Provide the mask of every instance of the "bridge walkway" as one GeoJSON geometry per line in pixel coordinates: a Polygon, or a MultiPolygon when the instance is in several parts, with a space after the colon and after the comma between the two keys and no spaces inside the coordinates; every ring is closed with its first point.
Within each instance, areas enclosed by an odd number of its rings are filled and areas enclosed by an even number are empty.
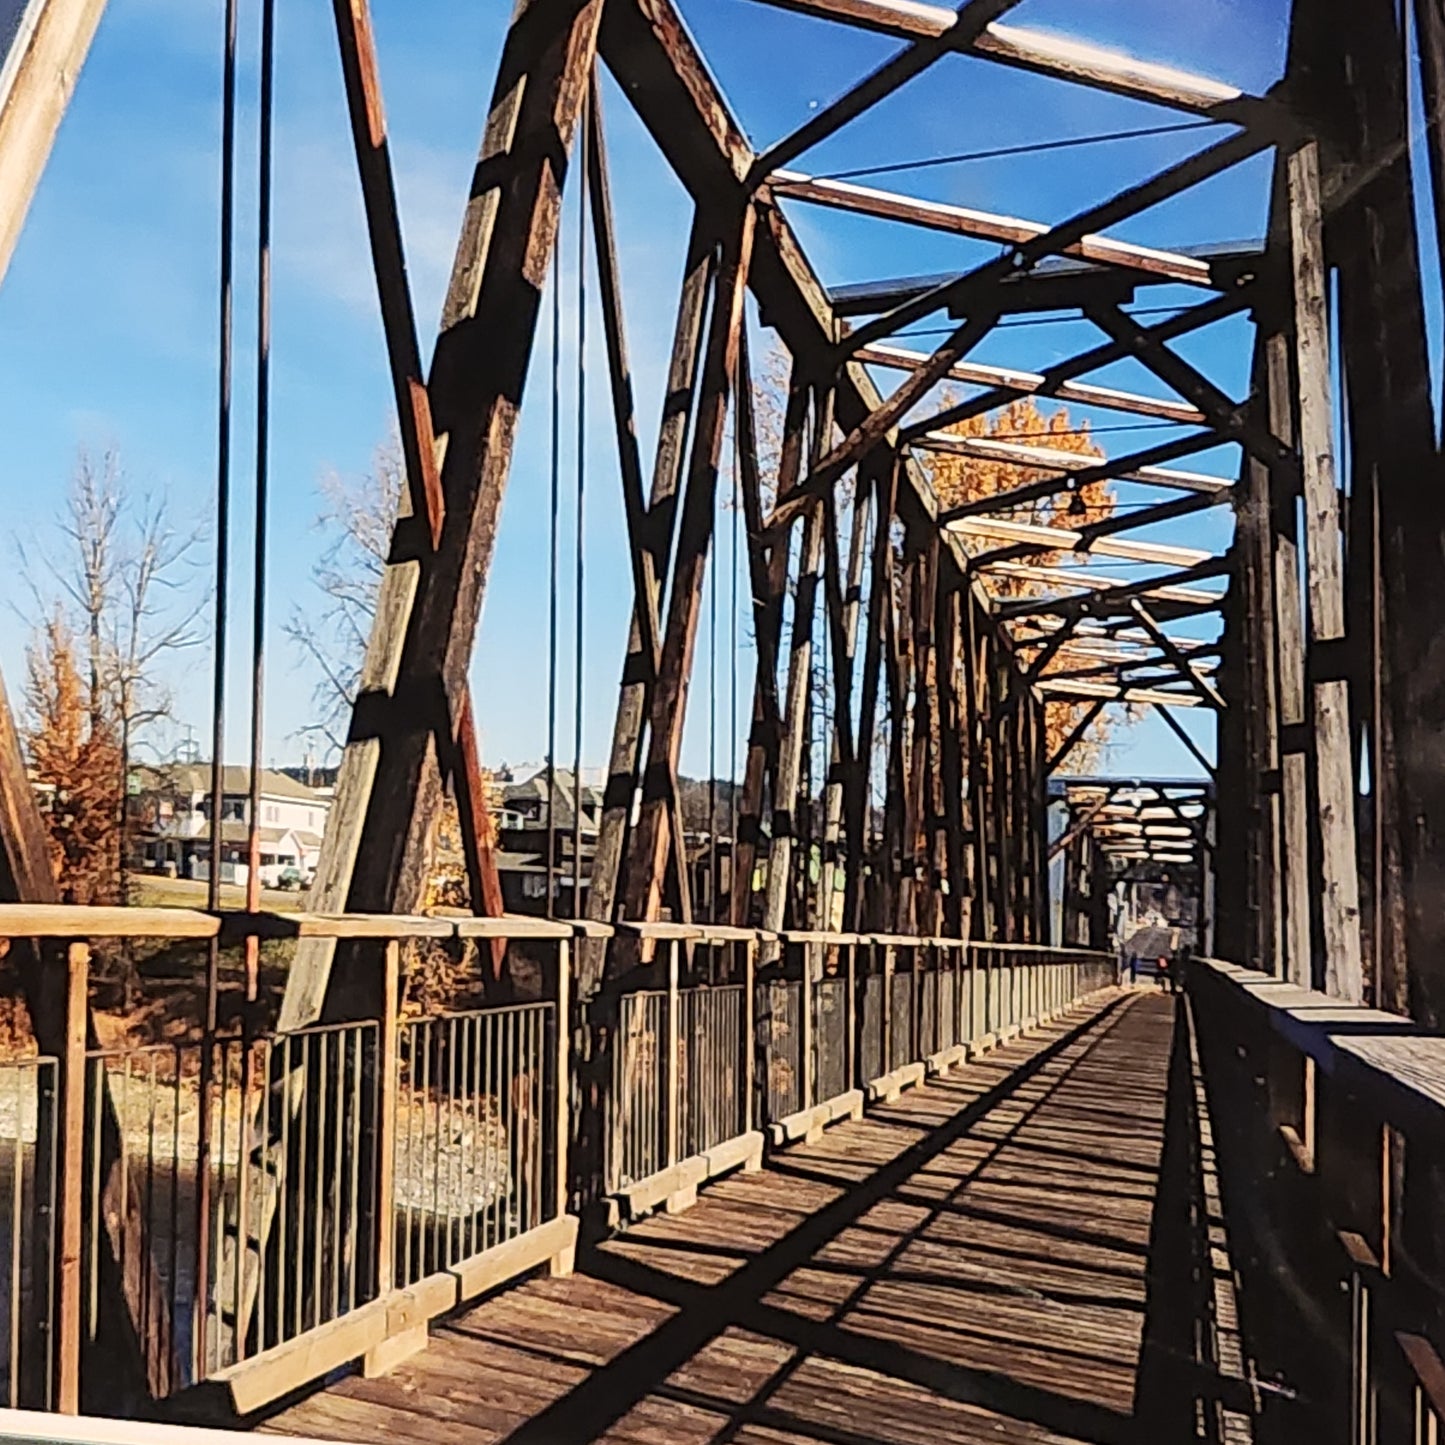
{"type": "Polygon", "coordinates": [[[506,1290],[435,1329],[428,1349],[381,1379],[350,1376],[275,1415],[260,1428],[272,1433],[412,1445],[620,1441],[649,1445],[728,1440],[743,1445],[940,1445],[944,1442],[1120,1442],[1250,1438],[1260,1393],[1247,1379],[1217,1198],[1200,1163],[1195,1105],[1202,1099],[1180,1003],[1158,992],[1119,991],[770,1160],[766,1169],[716,1182],[688,1212],[653,1217],[588,1252],[571,1278],[538,1278],[506,1290]]]}

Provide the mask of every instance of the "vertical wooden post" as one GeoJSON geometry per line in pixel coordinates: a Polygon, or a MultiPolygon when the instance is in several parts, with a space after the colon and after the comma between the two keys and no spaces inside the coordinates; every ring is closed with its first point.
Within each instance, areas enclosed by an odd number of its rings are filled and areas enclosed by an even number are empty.
{"type": "MultiPolygon", "coordinates": [[[[561,1218],[567,1213],[569,1200],[569,1144],[571,1136],[571,1054],[572,1032],[571,1009],[572,978],[571,943],[561,939],[558,944],[555,1008],[553,1125],[554,1147],[552,1190],[554,1217],[561,1218]]],[[[549,1260],[549,1273],[555,1277],[572,1273],[576,1246],[569,1246],[549,1260]]]]}
{"type": "Polygon", "coordinates": [[[814,1034],[813,942],[803,942],[801,946],[801,973],[799,997],[800,1017],[800,1108],[807,1108],[816,1102],[814,1091],[816,1072],[814,1058],[815,1039],[814,1034]]]}
{"type": "Polygon", "coordinates": [[[1355,794],[1349,726],[1348,682],[1329,674],[1321,644],[1336,643],[1345,636],[1345,606],[1339,504],[1334,469],[1330,347],[1317,142],[1309,141],[1289,156],[1288,169],[1298,370],[1299,432],[1307,552],[1310,640],[1326,675],[1312,687],[1323,886],[1322,912],[1325,991],[1352,1002],[1363,998],[1359,895],[1354,822],[1355,794]]]}
{"type": "Polygon", "coordinates": [[[400,943],[393,939],[386,942],[383,959],[383,989],[377,1064],[379,1102],[376,1144],[376,1269],[375,1290],[378,1297],[388,1294],[395,1286],[395,1151],[397,1132],[399,1029],[400,943]]]}
{"type": "Polygon", "coordinates": [[[679,1093],[677,1072],[679,1029],[679,940],[673,939],[668,942],[667,959],[667,986],[665,1008],[663,1077],[666,1139],[666,1163],[669,1168],[678,1162],[679,1134],[679,1093]]]}
{"type": "Polygon", "coordinates": [[[846,976],[845,1061],[845,1092],[860,1086],[857,1074],[857,1026],[858,1018],[857,995],[857,941],[846,944],[847,968],[846,976]]]}
{"type": "Polygon", "coordinates": [[[887,1074],[896,1066],[892,1056],[893,983],[895,963],[894,944],[884,944],[884,960],[882,997],[880,1010],[882,1034],[880,1042],[880,1055],[881,1073],[887,1074]]]}
{"type": "Polygon", "coordinates": [[[745,1133],[753,1130],[757,1114],[755,1094],[757,1073],[756,1068],[757,1045],[756,1010],[756,964],[758,948],[757,939],[748,939],[745,946],[744,963],[743,1059],[744,1109],[743,1128],[745,1133]]]}
{"type": "Polygon", "coordinates": [[[67,961],[64,1051],[60,1061],[60,1102],[57,1195],[59,1203],[59,1257],[55,1347],[56,1407],[61,1414],[78,1414],[80,1402],[80,1352],[82,1335],[86,1060],[89,945],[81,941],[68,945],[67,961]]]}

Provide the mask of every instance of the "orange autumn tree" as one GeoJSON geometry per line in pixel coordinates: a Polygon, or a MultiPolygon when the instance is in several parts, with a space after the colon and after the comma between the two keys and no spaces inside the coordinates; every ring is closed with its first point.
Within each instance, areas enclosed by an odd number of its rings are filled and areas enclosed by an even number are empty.
{"type": "Polygon", "coordinates": [[[27,744],[50,846],[52,866],[66,901],[80,905],[117,902],[120,872],[121,747],[118,726],[102,690],[85,684],[78,667],[74,637],[58,612],[39,628],[27,652],[27,744]]]}
{"type": "MultiPolygon", "coordinates": [[[[1005,445],[1016,444],[1065,453],[1090,461],[1101,461],[1105,454],[1092,437],[1087,423],[1076,421],[1063,406],[1045,415],[1032,397],[1021,397],[987,416],[971,417],[945,428],[952,435],[1005,445]]],[[[995,458],[933,451],[925,459],[942,510],[1002,495],[1057,476],[1057,468],[1033,467],[995,458]]],[[[1105,480],[1013,507],[1003,514],[1012,521],[1074,530],[1112,516],[1116,503],[1114,488],[1105,480]]],[[[1069,756],[1070,771],[1087,772],[1096,764],[1115,723],[1107,713],[1101,713],[1069,756]]],[[[1062,745],[1090,708],[1090,703],[1054,703],[1046,711],[1046,742],[1050,756],[1062,745]]],[[[1043,595],[1049,587],[1029,576],[991,571],[984,580],[991,595],[1013,598],[1043,595]]],[[[1030,555],[1021,565],[1032,568],[1058,566],[1071,555],[1063,549],[1030,555]]],[[[976,556],[1006,545],[997,538],[960,536],[963,549],[976,556]]],[[[1045,666],[1045,674],[1067,669],[1071,662],[1060,653],[1045,666]]],[[[956,398],[945,397],[944,406],[952,405],[956,398]]]]}

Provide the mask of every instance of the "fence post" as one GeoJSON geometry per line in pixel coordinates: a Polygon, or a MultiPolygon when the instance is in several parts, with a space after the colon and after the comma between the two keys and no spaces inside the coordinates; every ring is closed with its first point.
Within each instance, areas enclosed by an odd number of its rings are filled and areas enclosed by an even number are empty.
{"type": "Polygon", "coordinates": [[[79,1414],[83,1284],[82,1275],[85,1132],[86,1038],[89,950],[87,942],[70,943],[67,952],[65,1047],[60,1063],[59,1098],[60,1102],[57,1198],[59,1205],[59,1257],[55,1347],[56,1409],[63,1414],[79,1414]]]}
{"type": "MultiPolygon", "coordinates": [[[[571,1012],[571,940],[563,939],[558,941],[553,1073],[553,1123],[554,1151],[552,1185],[554,1217],[560,1219],[566,1215],[568,1206],[569,1148],[571,1133],[571,1049],[572,1035],[571,1012]]],[[[575,1260],[575,1243],[554,1255],[549,1262],[548,1273],[554,1277],[572,1274],[575,1260]]]]}
{"type": "Polygon", "coordinates": [[[857,1074],[857,1034],[858,1018],[857,995],[857,939],[846,944],[847,968],[845,990],[845,1093],[859,1086],[857,1074]]]}
{"type": "Polygon", "coordinates": [[[881,1073],[886,1075],[896,1066],[893,1057],[893,983],[895,963],[894,945],[885,942],[884,947],[881,1022],[880,1057],[881,1073]]]}
{"type": "Polygon", "coordinates": [[[744,1104],[743,1127],[745,1134],[754,1130],[757,1112],[755,1095],[757,1074],[756,979],[757,939],[753,938],[746,942],[744,952],[743,1072],[744,1104]]]}
{"type": "Polygon", "coordinates": [[[679,940],[671,939],[668,946],[667,965],[668,973],[665,1006],[664,1043],[665,1048],[664,1069],[664,1091],[666,1154],[666,1166],[670,1168],[678,1162],[679,1124],[679,1096],[677,1071],[679,1032],[679,940]]]}
{"type": "Polygon", "coordinates": [[[800,945],[801,976],[799,996],[800,1021],[800,1108],[810,1108],[815,1101],[814,1022],[813,1005],[814,997],[812,971],[812,943],[805,941],[800,945]]]}

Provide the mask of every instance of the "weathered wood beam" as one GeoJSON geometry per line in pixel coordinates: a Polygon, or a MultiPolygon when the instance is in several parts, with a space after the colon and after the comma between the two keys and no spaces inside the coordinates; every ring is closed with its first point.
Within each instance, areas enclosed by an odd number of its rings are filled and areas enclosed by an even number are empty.
{"type": "MultiPolygon", "coordinates": [[[[823,549],[824,508],[812,510],[803,521],[793,598],[786,687],[781,720],[781,735],[774,784],[773,811],[762,927],[775,932],[786,926],[792,879],[793,849],[799,835],[799,815],[811,802],[800,790],[807,718],[813,682],[813,641],[823,549]]],[[[832,410],[827,393],[816,391],[814,399],[814,455],[830,441],[832,410]]],[[[774,546],[787,553],[789,539],[781,537],[774,546]]]]}
{"type": "Polygon", "coordinates": [[[21,5],[8,51],[0,56],[0,282],[5,276],[29,208],[105,7],[105,0],[31,0],[21,5]]]}
{"type": "Polygon", "coordinates": [[[1170,703],[1157,705],[1156,710],[1162,718],[1206,773],[1207,776],[1214,777],[1216,770],[1188,733],[1170,711],[1170,706],[1192,705],[1192,699],[1183,699],[1175,698],[1170,703]]]}
{"type": "Polygon", "coordinates": [[[1044,678],[1033,684],[1042,692],[1056,698],[1069,698],[1077,700],[1103,699],[1109,701],[1190,707],[1199,706],[1199,699],[1191,692],[1177,692],[1160,689],[1103,683],[1059,681],[1044,678]]]}
{"type": "MultiPolygon", "coordinates": [[[[764,540],[760,470],[746,329],[741,339],[737,421],[739,449],[740,488],[747,534],[756,663],[753,702],[735,852],[734,878],[743,880],[742,889],[734,888],[730,916],[734,926],[748,926],[752,879],[760,838],[764,790],[770,776],[776,786],[782,726],[777,674],[790,548],[778,540],[769,551],[764,540]]],[[[784,496],[794,487],[801,472],[809,393],[800,369],[795,364],[785,410],[778,464],[777,493],[784,496]]]]}
{"type": "MultiPolygon", "coordinates": [[[[1288,170],[1298,396],[1299,447],[1301,459],[1311,649],[1342,639],[1345,632],[1345,600],[1341,553],[1340,505],[1334,467],[1330,336],[1317,143],[1308,141],[1288,156],[1288,170]]],[[[1344,679],[1326,679],[1313,682],[1313,717],[1323,890],[1324,991],[1354,1003],[1362,1000],[1364,987],[1354,809],[1356,793],[1349,728],[1349,685],[1344,679]]]]}
{"type": "Polygon", "coordinates": [[[1171,639],[1150,612],[1142,600],[1137,596],[1131,599],[1131,609],[1142,625],[1184,678],[1190,682],[1204,702],[1218,711],[1225,711],[1226,702],[1195,661],[1171,639]]]}
{"type": "MultiPolygon", "coordinates": [[[[1175,399],[1157,398],[1094,384],[1064,380],[1055,386],[1051,394],[1061,401],[1174,421],[1184,425],[1203,425],[1206,420],[1204,413],[1187,403],[1175,399]]],[[[1020,395],[1040,392],[1047,384],[1046,374],[961,360],[948,370],[944,379],[984,387],[1006,387],[1020,395]]],[[[854,359],[862,364],[906,371],[916,370],[927,361],[927,354],[881,342],[855,350],[854,359]]]]}
{"type": "MultiPolygon", "coordinates": [[[[1021,396],[1031,394],[1064,398],[1066,388],[1075,386],[1077,378],[1127,358],[1128,347],[1119,341],[1110,341],[1060,362],[1039,374],[1027,373],[1000,381],[990,391],[958,403],[902,429],[902,439],[908,443],[918,436],[987,413],[1021,396]]],[[[1149,336],[1160,341],[1175,339],[1217,323],[1245,309],[1253,301],[1254,283],[1193,306],[1147,329],[1149,336]]],[[[870,346],[859,348],[859,355],[874,348],[870,346]]],[[[1209,419],[1200,411],[1201,422],[1209,419]]]]}
{"type": "Polygon", "coordinates": [[[1021,0],[963,0],[944,28],[933,35],[921,37],[883,63],[838,99],[812,116],[804,125],[769,149],[758,161],[753,174],[755,181],[784,166],[828,138],[922,72],[948,51],[966,49],[992,21],[1018,5],[1021,0]]]}
{"type": "MultiPolygon", "coordinates": [[[[1212,433],[1173,439],[1119,458],[1099,460],[1045,445],[962,435],[945,431],[931,431],[913,439],[912,444],[930,451],[1056,473],[1063,490],[1076,490],[1100,481],[1121,480],[1204,494],[1226,501],[1233,487],[1228,480],[1209,474],[1182,471],[1157,465],[1157,461],[1195,454],[1221,445],[1225,441],[1212,433]]],[[[977,511],[989,498],[941,513],[940,520],[946,522],[977,511]]],[[[997,495],[1001,505],[1012,494],[1002,493],[997,495]]]]}
{"type": "MultiPolygon", "coordinates": [[[[775,196],[976,239],[1019,245],[1046,235],[1051,228],[1047,224],[951,204],[922,200],[843,180],[814,177],[787,171],[774,171],[767,183],[775,196]]],[[[1062,250],[1062,254],[1159,276],[1185,284],[1209,287],[1215,283],[1208,263],[1180,253],[1142,246],[1088,233],[1062,250]]]]}
{"type": "MultiPolygon", "coordinates": [[[[1247,95],[1237,87],[1064,36],[995,22],[988,25],[972,43],[971,52],[999,63],[1186,112],[1242,122],[1263,116],[1273,108],[1268,100],[1247,95]]],[[[777,7],[847,23],[897,38],[919,40],[940,36],[955,16],[947,7],[911,0],[763,0],[777,7]]]]}
{"type": "Polygon", "coordinates": [[[731,391],[736,373],[755,223],[754,207],[744,202],[739,213],[720,223],[723,240],[690,458],[668,595],[668,614],[660,665],[651,701],[648,750],[640,812],[628,856],[623,894],[627,917],[638,922],[658,919],[670,847],[683,860],[686,839],[673,836],[678,765],[700,615],[706,569],[714,528],[718,468],[731,391]]]}
{"type": "Polygon", "coordinates": [[[1064,252],[1087,235],[1105,230],[1169,199],[1245,161],[1270,143],[1267,137],[1244,131],[1196,152],[1139,183],[1051,227],[1046,233],[1013,246],[998,256],[903,303],[851,333],[848,344],[851,349],[875,343],[943,309],[954,315],[967,315],[987,303],[988,291],[1006,278],[1025,274],[1045,258],[1064,252]]]}
{"type": "Polygon", "coordinates": [[[1214,608],[1219,605],[1221,595],[1195,589],[1188,584],[1226,574],[1230,571],[1229,559],[1210,556],[1207,560],[1175,572],[1137,581],[1119,583],[1077,572],[999,564],[1000,574],[1090,589],[1084,592],[1056,598],[1019,600],[1000,603],[996,608],[997,615],[1004,620],[1079,607],[1097,617],[1137,596],[1158,600],[1174,601],[1214,608]]]}
{"type": "MultiPolygon", "coordinates": [[[[1087,531],[987,517],[968,517],[947,523],[949,530],[968,537],[1030,545],[1043,552],[1072,552],[1081,556],[1113,557],[1143,563],[1156,563],[1183,568],[1191,567],[1215,557],[1209,549],[1189,548],[1176,545],[1098,536],[1087,531]]],[[[986,567],[992,563],[991,553],[976,558],[976,566],[986,567]]]]}
{"type": "MultiPolygon", "coordinates": [[[[675,529],[675,508],[686,456],[686,438],[694,404],[707,293],[713,277],[715,250],[711,235],[696,216],[689,237],[649,497],[644,502],[627,356],[605,159],[600,145],[588,168],[593,188],[593,213],[614,412],[632,562],[634,601],[609,757],[608,775],[588,890],[587,917],[599,922],[611,922],[636,791],[646,717],[660,658],[661,579],[667,574],[675,529]]],[[[578,950],[580,996],[587,997],[601,981],[606,948],[587,939],[578,950]]]]}
{"type": "Polygon", "coordinates": [[[425,530],[432,549],[439,545],[445,511],[429,400],[424,378],[395,191],[373,31],[368,0],[332,0],[352,132],[408,484],[412,515],[425,530]]]}
{"type": "MultiPolygon", "coordinates": [[[[319,911],[414,912],[426,887],[432,828],[441,788],[438,736],[465,681],[512,456],[515,430],[546,275],[554,247],[567,157],[590,79],[601,0],[519,0],[506,40],[452,274],[428,384],[434,427],[442,450],[441,477],[446,510],[440,546],[422,554],[408,544],[402,518],[381,587],[377,613],[310,903],[319,911]]],[[[332,945],[312,939],[298,947],[281,1006],[278,1027],[295,1030],[322,1017],[373,1016],[381,978],[377,967],[349,969],[332,984],[332,945]]]]}

